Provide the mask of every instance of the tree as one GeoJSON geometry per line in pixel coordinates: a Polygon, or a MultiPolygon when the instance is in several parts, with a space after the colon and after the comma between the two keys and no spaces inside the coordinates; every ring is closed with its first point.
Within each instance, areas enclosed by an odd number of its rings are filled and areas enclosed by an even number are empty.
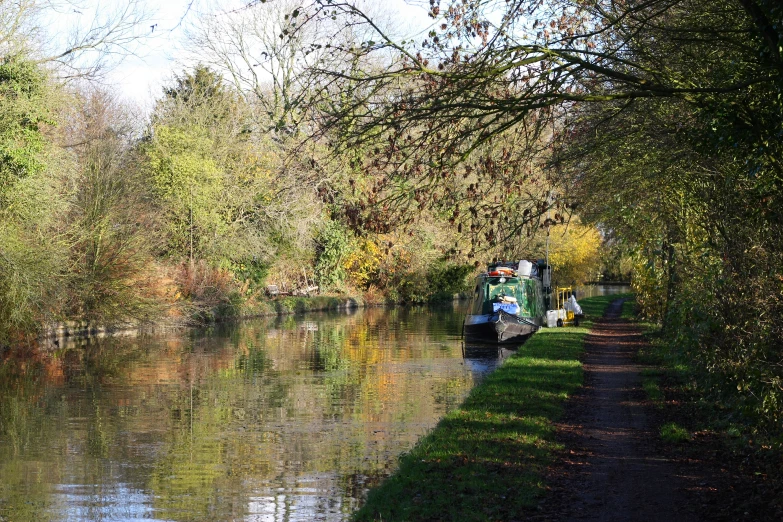
{"type": "MultiPolygon", "coordinates": [[[[779,207],[767,207],[773,201],[780,201],[781,171],[776,159],[778,142],[771,138],[780,122],[779,80],[770,81],[744,89],[706,96],[697,103],[687,99],[636,100],[633,104],[618,101],[581,108],[568,130],[560,160],[575,180],[584,215],[611,228],[636,258],[633,282],[644,313],[661,321],[665,330],[704,372],[705,387],[754,418],[761,425],[780,426],[779,350],[783,333],[768,314],[777,315],[781,309],[779,274],[783,268],[779,207]]],[[[765,64],[764,44],[758,40],[761,60],[738,45],[724,45],[711,53],[716,62],[704,67],[688,66],[688,74],[694,84],[741,77],[751,70],[775,71],[773,64],[765,64]]],[[[667,21],[673,27],[694,26],[698,22],[721,22],[726,31],[741,31],[747,19],[717,20],[713,12],[701,13],[682,11],[667,21]]],[[[659,38],[657,53],[694,53],[702,43],[680,43],[681,50],[659,38]]]]}
{"type": "Polygon", "coordinates": [[[302,117],[303,98],[309,92],[300,74],[305,67],[308,57],[307,46],[315,38],[311,30],[300,31],[285,38],[296,19],[304,9],[300,3],[289,0],[281,2],[255,2],[235,10],[226,10],[224,5],[216,6],[212,16],[201,18],[189,32],[190,45],[197,50],[198,59],[223,74],[248,102],[260,110],[256,122],[284,136],[296,132],[302,117]]]}
{"type": "MultiPolygon", "coordinates": [[[[512,135],[524,153],[517,162],[498,155],[488,156],[502,165],[519,166],[510,177],[529,184],[520,174],[539,173],[544,186],[517,211],[530,218],[523,225],[544,225],[551,205],[556,218],[577,211],[586,222],[600,224],[633,251],[637,262],[634,278],[648,313],[660,319],[677,339],[690,339],[689,356],[712,376],[704,380],[763,421],[780,428],[780,345],[783,333],[774,321],[759,318],[778,316],[781,309],[783,175],[779,134],[783,120],[780,94],[783,87],[783,6],[770,0],[634,0],[626,2],[582,1],[470,0],[429,3],[435,24],[423,42],[399,42],[379,31],[362,46],[334,48],[333,52],[352,58],[391,52],[385,68],[357,73],[346,66],[323,72],[331,86],[344,85],[344,105],[330,107],[326,129],[340,129],[339,142],[347,149],[364,146],[375,154],[362,160],[361,169],[380,164],[386,172],[388,196],[373,203],[393,204],[405,214],[445,198],[444,206],[459,211],[476,184],[458,185],[449,177],[512,135]],[[444,193],[443,181],[453,188],[444,193]]],[[[347,28],[361,23],[373,27],[372,19],[349,1],[321,0],[315,17],[342,17],[347,28]]]]}
{"type": "MultiPolygon", "coordinates": [[[[402,191],[418,178],[417,192],[429,195],[437,185],[436,181],[488,143],[508,133],[518,135],[519,147],[528,152],[525,163],[541,157],[530,152],[542,149],[541,141],[564,139],[559,133],[570,113],[587,104],[604,104],[616,99],[630,103],[643,99],[674,98],[695,105],[712,103],[728,94],[779,88],[781,70],[771,24],[777,10],[771,2],[711,2],[662,0],[615,3],[558,1],[550,2],[476,0],[450,3],[444,8],[434,1],[430,15],[439,22],[422,44],[397,42],[381,32],[361,46],[339,47],[333,51],[350,57],[394,51],[396,55],[384,69],[357,74],[345,67],[323,73],[334,82],[344,82],[352,95],[350,103],[331,113],[331,124],[344,129],[343,143],[350,147],[374,141],[383,143],[365,165],[380,161],[393,169],[402,191]],[[726,53],[741,57],[731,75],[694,75],[698,70],[722,69],[726,53]],[[702,52],[716,46],[727,49],[725,53],[702,52]],[[681,41],[694,42],[687,49],[674,47],[681,41]],[[414,169],[426,165],[424,172],[414,169]]],[[[315,17],[344,16],[346,26],[364,24],[378,28],[354,3],[323,0],[315,17]]],[[[533,210],[547,200],[543,197],[528,207],[537,220],[545,214],[533,210]]],[[[465,190],[448,195],[452,204],[463,199],[465,190]]],[[[408,204],[411,195],[399,194],[398,200],[408,204]]],[[[556,174],[545,181],[558,181],[556,174]]]]}
{"type": "Polygon", "coordinates": [[[114,5],[109,7],[80,0],[22,0],[0,2],[0,55],[9,56],[24,55],[37,63],[51,68],[60,81],[70,81],[79,79],[94,80],[102,78],[106,71],[127,56],[138,52],[141,44],[151,33],[138,30],[147,27],[152,14],[143,0],[132,0],[114,5]]]}
{"type": "Polygon", "coordinates": [[[76,84],[73,80],[95,80],[115,61],[131,52],[144,35],[137,30],[147,17],[143,4],[134,0],[109,11],[73,2],[43,2],[24,0],[17,2],[0,2],[0,344],[18,341],[51,320],[62,318],[64,313],[87,308],[91,317],[127,317],[135,301],[123,299],[140,287],[140,279],[129,277],[129,253],[139,244],[137,231],[128,223],[134,201],[127,192],[120,195],[118,189],[128,186],[118,173],[125,150],[107,139],[97,139],[103,144],[86,153],[84,143],[96,143],[94,136],[81,136],[74,141],[60,144],[63,133],[56,127],[68,119],[63,117],[76,84]],[[76,15],[81,19],[68,25],[72,32],[46,33],[65,19],[76,15]],[[129,291],[112,301],[106,297],[119,287],[129,291]],[[76,179],[85,183],[74,189],[76,179]],[[126,309],[107,312],[113,306],[126,309]],[[77,275],[68,272],[76,267],[77,275]]]}
{"type": "Polygon", "coordinates": [[[16,182],[29,176],[39,173],[44,167],[41,155],[45,147],[46,140],[40,126],[52,123],[51,109],[47,104],[47,81],[45,73],[31,61],[18,57],[4,57],[0,62],[0,208],[8,207],[8,202],[5,197],[5,192],[11,189],[16,182]]]}
{"type": "Polygon", "coordinates": [[[536,249],[533,256],[525,256],[540,259],[544,258],[546,246],[541,244],[545,234],[549,236],[549,262],[553,270],[552,276],[553,286],[560,286],[581,284],[595,279],[599,264],[602,239],[598,230],[595,226],[587,226],[579,223],[575,219],[567,225],[554,225],[545,230],[541,230],[538,235],[536,249]]]}
{"type": "Polygon", "coordinates": [[[217,73],[204,66],[199,66],[175,80],[176,84],[168,89],[156,108],[149,137],[142,147],[147,163],[148,174],[153,183],[159,202],[165,213],[168,230],[168,255],[176,259],[205,260],[216,266],[249,261],[271,263],[281,251],[300,240],[308,240],[312,231],[308,224],[320,217],[320,210],[313,211],[312,193],[297,176],[296,170],[286,168],[270,136],[255,127],[247,105],[235,91],[225,86],[217,73]]]}
{"type": "MultiPolygon", "coordinates": [[[[315,16],[315,6],[295,0],[279,0],[274,2],[253,2],[233,4],[227,7],[225,2],[211,5],[210,14],[197,20],[188,31],[189,42],[195,60],[206,64],[223,75],[256,111],[256,123],[272,130],[281,142],[313,125],[311,109],[314,95],[324,87],[321,76],[308,74],[311,70],[324,68],[332,55],[324,51],[333,44],[323,44],[330,36],[331,23],[301,24],[301,20],[315,16]]],[[[376,20],[384,28],[392,27],[391,18],[375,4],[365,2],[376,20]]],[[[341,39],[356,43],[369,36],[368,31],[358,28],[341,35],[341,39]]]]}
{"type": "Polygon", "coordinates": [[[162,310],[155,291],[156,274],[153,254],[160,247],[158,217],[151,203],[151,187],[145,182],[137,165],[138,158],[134,151],[135,131],[131,112],[106,91],[92,91],[77,99],[81,107],[71,113],[64,131],[65,146],[75,153],[76,164],[71,185],[75,187],[70,195],[67,233],[70,249],[70,270],[66,277],[70,300],[65,304],[67,316],[84,318],[96,322],[115,325],[130,321],[147,322],[157,319],[162,310]]]}
{"type": "Polygon", "coordinates": [[[52,313],[56,309],[54,291],[60,275],[64,258],[58,220],[63,209],[58,186],[47,170],[48,164],[55,152],[45,134],[46,128],[51,121],[54,107],[49,79],[44,71],[34,63],[21,57],[5,57],[0,62],[0,343],[7,343],[14,337],[34,329],[36,322],[52,313]]]}

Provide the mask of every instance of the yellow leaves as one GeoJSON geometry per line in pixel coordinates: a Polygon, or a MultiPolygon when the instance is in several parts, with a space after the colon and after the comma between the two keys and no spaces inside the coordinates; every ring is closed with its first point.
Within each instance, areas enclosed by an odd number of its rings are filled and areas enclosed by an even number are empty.
{"type": "Polygon", "coordinates": [[[356,244],[356,248],[347,256],[343,262],[343,267],[346,271],[351,282],[358,288],[366,288],[377,275],[379,269],[383,258],[383,253],[377,244],[369,239],[362,239],[356,244]]]}
{"type": "Polygon", "coordinates": [[[600,257],[600,248],[602,240],[599,231],[594,227],[573,223],[566,225],[556,225],[550,228],[550,238],[549,261],[553,268],[553,278],[560,284],[566,284],[574,282],[582,282],[592,279],[599,267],[600,257]]]}

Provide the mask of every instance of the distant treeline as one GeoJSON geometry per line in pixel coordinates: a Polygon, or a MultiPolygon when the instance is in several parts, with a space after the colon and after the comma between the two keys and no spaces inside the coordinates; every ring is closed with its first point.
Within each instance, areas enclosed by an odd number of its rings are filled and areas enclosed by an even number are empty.
{"type": "MultiPolygon", "coordinates": [[[[510,186],[485,181],[495,167],[462,177],[459,186],[474,186],[472,224],[465,224],[447,199],[436,205],[416,201],[428,191],[407,189],[393,180],[394,166],[369,168],[365,165],[388,140],[381,135],[347,151],[339,144],[352,131],[337,124],[329,115],[346,103],[346,85],[331,83],[329,73],[350,62],[318,49],[327,30],[340,32],[340,20],[316,30],[296,24],[286,1],[245,7],[231,17],[196,20],[188,44],[202,62],[173,74],[146,115],[94,81],[96,71],[45,53],[33,29],[42,12],[26,5],[0,5],[5,20],[25,20],[28,25],[8,26],[0,55],[0,347],[32,341],[45,324],[73,319],[103,326],[193,322],[263,299],[268,284],[295,293],[308,288],[335,295],[360,295],[368,302],[424,302],[449,298],[464,289],[472,273],[494,258],[541,258],[546,254],[546,229],[534,228],[502,238],[504,221],[518,218],[490,208],[509,194],[510,186]],[[249,48],[222,49],[215,38],[243,34],[249,48]],[[240,74],[236,60],[250,59],[265,72],[249,77],[240,74]],[[296,37],[279,38],[288,27],[296,37]],[[480,231],[485,243],[475,241],[480,231]]],[[[596,227],[552,220],[549,251],[560,278],[568,282],[586,279],[599,270],[602,239],[596,227]]],[[[357,70],[379,71],[394,61],[391,57],[384,63],[353,63],[357,70]]],[[[480,162],[500,165],[502,151],[486,151],[480,162]]],[[[62,56],[74,56],[99,44],[86,40],[62,56]]],[[[343,35],[332,42],[361,45],[362,34],[343,35]]],[[[105,27],[107,41],[123,42],[117,25],[105,27]]],[[[518,182],[513,186],[540,194],[547,188],[518,182]]]]}

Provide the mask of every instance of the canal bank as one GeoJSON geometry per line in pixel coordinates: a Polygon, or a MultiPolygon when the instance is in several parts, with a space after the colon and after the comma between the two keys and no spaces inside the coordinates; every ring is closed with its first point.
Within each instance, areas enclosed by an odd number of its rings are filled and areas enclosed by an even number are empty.
{"type": "Polygon", "coordinates": [[[616,295],[587,298],[580,302],[587,318],[579,328],[542,329],[472,391],[461,406],[444,417],[433,431],[419,441],[412,450],[400,458],[398,470],[369,494],[367,502],[354,516],[354,520],[453,520],[516,520],[524,511],[535,507],[544,489],[542,475],[560,447],[556,441],[554,423],[562,414],[566,398],[582,386],[583,372],[580,360],[586,335],[616,295]]]}
{"type": "Polygon", "coordinates": [[[146,324],[128,322],[117,325],[106,325],[84,320],[69,320],[52,323],[43,328],[39,339],[44,341],[43,345],[56,348],[76,339],[83,340],[116,336],[124,337],[150,333],[168,328],[201,326],[228,321],[314,312],[349,311],[367,306],[362,297],[356,296],[282,296],[269,299],[237,300],[190,312],[187,317],[180,312],[166,319],[146,324]]]}
{"type": "Polygon", "coordinates": [[[274,316],[321,311],[344,311],[356,309],[365,306],[364,300],[357,296],[282,296],[269,299],[264,299],[224,304],[200,313],[198,317],[199,322],[208,323],[257,317],[274,316]]]}

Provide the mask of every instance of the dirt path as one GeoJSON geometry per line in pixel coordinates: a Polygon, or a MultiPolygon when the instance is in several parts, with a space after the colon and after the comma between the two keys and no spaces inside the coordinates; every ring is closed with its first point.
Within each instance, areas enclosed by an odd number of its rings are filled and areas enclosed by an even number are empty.
{"type": "Polygon", "coordinates": [[[645,395],[641,385],[640,368],[633,360],[641,339],[633,326],[619,319],[622,301],[615,301],[587,338],[584,361],[585,388],[568,402],[565,416],[558,426],[558,438],[565,448],[561,461],[551,467],[548,475],[549,493],[539,506],[539,520],[642,521],[698,521],[700,508],[699,493],[709,492],[708,482],[697,465],[664,456],[658,449],[660,445],[653,414],[645,403],[645,395]]]}

